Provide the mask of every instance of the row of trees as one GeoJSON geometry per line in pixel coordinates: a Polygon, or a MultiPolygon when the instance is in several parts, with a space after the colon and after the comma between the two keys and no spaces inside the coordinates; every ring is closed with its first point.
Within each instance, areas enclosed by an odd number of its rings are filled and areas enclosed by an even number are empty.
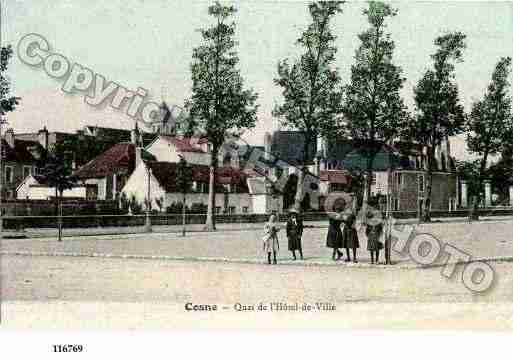
{"type": "MultiPolygon", "coordinates": [[[[466,36],[460,32],[447,33],[434,39],[436,50],[431,56],[431,64],[413,89],[415,106],[413,112],[409,112],[401,96],[405,80],[402,69],[393,60],[395,46],[386,24],[398,11],[383,2],[370,1],[363,13],[368,22],[368,28],[358,35],[360,45],[356,51],[349,84],[343,85],[335,63],[336,37],[332,32],[330,26],[334,18],[343,11],[344,1],[323,1],[309,4],[310,23],[297,39],[296,44],[302,51],[298,58],[279,61],[274,83],[282,89],[283,101],[274,108],[273,115],[280,119],[282,125],[302,132],[305,140],[294,205],[297,211],[301,209],[308,152],[319,136],[331,136],[335,133],[340,137],[353,139],[366,159],[364,194],[364,206],[370,196],[373,162],[383,146],[401,138],[415,141],[427,149],[426,190],[422,219],[429,222],[433,173],[436,169],[435,150],[447,138],[468,131],[468,150],[481,156],[478,180],[482,183],[487,161],[490,156],[504,149],[505,143],[511,142],[511,120],[508,76],[511,62],[510,58],[501,58],[493,74],[491,83],[483,99],[473,104],[471,113],[467,116],[461,103],[455,76],[456,64],[463,61],[466,36]]],[[[216,22],[211,27],[201,31],[204,44],[194,49],[192,66],[193,94],[187,104],[191,115],[212,145],[210,188],[214,188],[215,174],[219,148],[229,134],[238,135],[256,125],[257,95],[250,89],[244,89],[242,77],[237,69],[238,59],[236,52],[235,23],[229,21],[237,10],[232,6],[224,6],[217,2],[208,9],[216,22]]],[[[213,213],[216,193],[210,191],[207,228],[215,229],[213,213]]]]}
{"type": "MultiPolygon", "coordinates": [[[[508,76],[510,72],[511,58],[501,58],[493,74],[491,83],[482,99],[473,104],[471,113],[467,116],[461,104],[455,77],[455,65],[462,61],[466,36],[459,32],[448,33],[434,39],[435,51],[431,56],[431,65],[413,89],[415,106],[413,112],[409,112],[401,96],[405,80],[401,67],[394,63],[395,44],[387,28],[387,22],[397,14],[397,10],[382,2],[370,1],[362,14],[367,18],[368,28],[358,35],[360,42],[355,54],[349,84],[343,84],[335,63],[337,49],[330,25],[335,17],[343,11],[344,1],[322,1],[307,5],[311,21],[295,42],[302,52],[297,59],[285,59],[278,62],[275,84],[281,88],[283,99],[274,109],[273,114],[285,126],[302,132],[305,140],[294,205],[300,211],[309,150],[319,136],[349,138],[355,142],[366,159],[364,190],[364,205],[369,198],[374,160],[382,147],[401,137],[416,141],[427,149],[426,199],[423,212],[425,222],[430,220],[429,212],[433,172],[435,168],[435,148],[449,137],[467,131],[469,150],[481,156],[478,179],[482,183],[488,158],[504,149],[504,143],[511,142],[512,134],[508,76]]],[[[191,63],[192,95],[185,103],[191,119],[211,145],[210,185],[206,229],[215,229],[215,184],[219,150],[228,137],[241,135],[245,131],[255,127],[257,119],[257,94],[251,89],[246,88],[238,66],[236,28],[233,18],[236,8],[215,3],[207,9],[213,20],[212,26],[201,30],[202,43],[194,49],[191,63]]],[[[8,96],[9,85],[3,74],[12,50],[2,47],[1,108],[0,115],[15,108],[18,99],[8,96]]],[[[66,188],[69,178],[63,178],[59,190],[66,188]]]]}

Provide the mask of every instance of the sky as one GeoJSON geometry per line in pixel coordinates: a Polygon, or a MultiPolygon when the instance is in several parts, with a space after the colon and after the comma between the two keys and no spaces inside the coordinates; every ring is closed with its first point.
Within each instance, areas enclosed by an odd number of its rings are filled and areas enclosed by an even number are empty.
{"type": "MultiPolygon", "coordinates": [[[[104,76],[107,81],[113,81],[135,91],[140,86],[148,90],[150,99],[160,102],[162,98],[171,105],[181,105],[190,95],[191,82],[190,65],[193,48],[201,43],[199,28],[206,27],[211,22],[206,10],[211,2],[188,0],[2,0],[2,44],[10,43],[15,47],[23,36],[29,33],[38,33],[48,40],[53,51],[104,76]]],[[[491,76],[494,67],[500,56],[513,56],[513,2],[438,1],[432,2],[389,2],[398,9],[398,15],[389,21],[388,28],[396,45],[394,62],[402,67],[406,81],[403,91],[404,100],[411,107],[413,103],[413,87],[432,63],[429,56],[436,50],[433,43],[435,37],[449,31],[463,31],[467,36],[467,47],[464,53],[464,63],[457,64],[456,75],[462,102],[468,112],[471,104],[482,96],[491,76]]],[[[258,125],[244,136],[251,144],[262,144],[264,133],[278,128],[280,122],[271,115],[273,107],[282,100],[280,89],[273,84],[278,61],[287,58],[293,59],[299,54],[295,42],[309,21],[306,1],[242,1],[234,3],[238,10],[236,17],[240,69],[247,87],[253,88],[259,95],[258,125]]],[[[117,111],[108,107],[96,108],[84,103],[84,93],[68,94],[61,90],[63,81],[49,77],[41,67],[36,68],[26,65],[14,55],[8,74],[13,83],[13,94],[22,98],[22,104],[15,112],[8,114],[9,125],[17,132],[35,131],[45,126],[51,131],[73,132],[86,125],[126,128],[133,128],[134,122],[122,111],[117,111]]],[[[362,12],[366,2],[350,2],[343,5],[343,13],[336,16],[331,26],[338,49],[336,61],[344,83],[348,83],[355,50],[360,43],[356,35],[368,26],[362,12]]],[[[453,155],[459,159],[471,158],[465,149],[464,136],[451,140],[453,155]]]]}

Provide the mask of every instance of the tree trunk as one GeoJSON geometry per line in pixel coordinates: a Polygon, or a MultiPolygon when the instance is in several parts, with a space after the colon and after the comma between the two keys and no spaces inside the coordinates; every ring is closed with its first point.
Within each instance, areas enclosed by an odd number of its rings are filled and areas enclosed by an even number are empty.
{"type": "Polygon", "coordinates": [[[62,241],[62,191],[59,192],[57,198],[58,208],[58,241],[62,241]]]}
{"type": "Polygon", "coordinates": [[[483,187],[483,181],[484,173],[486,169],[486,166],[488,154],[485,150],[485,152],[482,159],[481,160],[478,177],[478,190],[477,197],[473,199],[473,202],[471,208],[471,212],[469,215],[469,220],[471,221],[475,220],[479,220],[478,205],[481,201],[482,199],[481,195],[481,191],[483,187]]]}
{"type": "Polygon", "coordinates": [[[305,178],[306,166],[305,166],[301,168],[301,170],[298,175],[298,179],[297,183],[296,192],[294,203],[294,210],[298,212],[302,212],[302,208],[301,204],[304,196],[304,184],[305,178]]]}
{"type": "Polygon", "coordinates": [[[209,191],[208,202],[207,215],[206,222],[204,228],[207,231],[216,231],[215,220],[215,197],[216,193],[215,192],[216,182],[215,177],[217,166],[218,160],[217,155],[218,157],[218,148],[214,145],[211,155],[211,161],[209,172],[209,191]]]}
{"type": "Polygon", "coordinates": [[[431,203],[432,188],[433,172],[433,167],[435,159],[434,156],[434,148],[428,150],[427,162],[426,184],[425,197],[423,209],[420,218],[420,222],[431,222],[431,215],[430,211],[431,203]]]}
{"type": "Polygon", "coordinates": [[[371,153],[367,159],[367,163],[364,182],[364,190],[362,208],[362,213],[366,213],[368,205],[371,195],[372,182],[373,174],[373,166],[376,155],[377,154],[371,153]]]}
{"type": "Polygon", "coordinates": [[[310,146],[310,142],[305,134],[305,141],[303,149],[303,157],[302,161],[301,170],[299,174],[296,188],[296,192],[294,204],[294,210],[298,212],[298,213],[302,212],[302,203],[304,196],[304,184],[307,171],[307,165],[306,165],[308,158],[308,151],[310,146]]]}
{"type": "Polygon", "coordinates": [[[55,216],[58,216],[59,214],[59,205],[58,196],[59,198],[58,192],[58,188],[56,184],[55,189],[55,216]]]}
{"type": "Polygon", "coordinates": [[[182,210],[182,227],[183,225],[182,232],[182,236],[185,236],[186,232],[186,194],[184,191],[183,195],[182,210]]]}

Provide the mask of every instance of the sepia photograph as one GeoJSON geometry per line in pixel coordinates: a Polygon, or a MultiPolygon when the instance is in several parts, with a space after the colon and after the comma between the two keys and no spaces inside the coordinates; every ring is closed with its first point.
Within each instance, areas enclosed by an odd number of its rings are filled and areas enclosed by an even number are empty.
{"type": "MultiPolygon", "coordinates": [[[[0,0],[0,276],[0,330],[139,330],[268,329],[417,331],[426,330],[509,332],[513,329],[513,114],[512,109],[513,1],[366,1],[48,0],[0,0]]],[[[47,352],[85,352],[86,345],[78,342],[51,342],[47,352]]]]}

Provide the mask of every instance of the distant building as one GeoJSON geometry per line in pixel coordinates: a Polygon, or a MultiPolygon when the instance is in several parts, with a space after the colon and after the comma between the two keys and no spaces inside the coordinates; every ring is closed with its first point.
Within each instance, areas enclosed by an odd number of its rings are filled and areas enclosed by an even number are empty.
{"type": "Polygon", "coordinates": [[[78,177],[81,184],[88,186],[88,191],[87,198],[99,200],[112,200],[117,199],[119,194],[134,170],[137,161],[137,156],[143,156],[147,159],[154,159],[154,157],[139,148],[135,144],[128,142],[123,142],[115,145],[102,154],[78,169],[73,174],[78,177]]]}
{"type": "MultiPolygon", "coordinates": [[[[157,208],[157,200],[161,199],[164,209],[174,204],[182,202],[183,196],[180,190],[176,187],[177,163],[154,161],[140,161],[121,191],[130,199],[134,198],[138,203],[143,204],[150,199],[152,208],[157,208]]],[[[237,169],[226,167],[219,167],[217,173],[216,206],[216,214],[244,214],[253,212],[253,207],[246,181],[247,177],[243,172],[237,169]]],[[[189,208],[195,205],[208,205],[209,166],[193,164],[191,165],[194,180],[186,197],[186,204],[189,208]]]]}
{"type": "MultiPolygon", "coordinates": [[[[16,189],[27,176],[38,174],[46,159],[47,153],[46,149],[39,141],[21,140],[16,138],[12,129],[8,129],[5,133],[2,142],[2,157],[3,189],[2,198],[9,199],[17,199],[16,189]]],[[[44,137],[42,137],[43,143],[45,143],[44,137]]]]}
{"type": "MultiPolygon", "coordinates": [[[[18,199],[43,200],[48,200],[56,197],[56,191],[55,187],[50,187],[44,177],[37,175],[28,175],[18,187],[17,190],[18,199]]],[[[89,199],[88,195],[92,192],[94,186],[82,184],[78,184],[72,188],[64,190],[62,194],[63,198],[84,199],[89,199]]]]}
{"type": "MultiPolygon", "coordinates": [[[[306,165],[310,174],[319,177],[321,202],[326,194],[333,190],[346,191],[351,177],[351,172],[363,172],[366,168],[366,157],[361,153],[362,146],[354,141],[333,138],[327,139],[321,138],[306,149],[304,145],[304,135],[297,131],[275,131],[272,135],[267,132],[264,137],[265,149],[267,159],[274,156],[275,160],[280,160],[280,167],[288,171],[290,183],[297,182],[297,175],[305,150],[306,152],[306,165]]],[[[403,142],[397,142],[390,146],[384,145],[375,158],[373,165],[373,176],[371,186],[371,192],[372,196],[386,195],[390,189],[393,210],[404,211],[417,211],[425,201],[426,165],[426,150],[422,146],[403,142]]],[[[450,150],[450,143],[448,139],[435,151],[436,161],[432,187],[431,206],[432,210],[455,210],[458,204],[457,177],[454,162],[450,150]]],[[[284,207],[288,208],[293,204],[295,188],[289,187],[288,193],[284,193],[284,207]]],[[[278,176],[276,167],[273,175],[278,176]]]]}

